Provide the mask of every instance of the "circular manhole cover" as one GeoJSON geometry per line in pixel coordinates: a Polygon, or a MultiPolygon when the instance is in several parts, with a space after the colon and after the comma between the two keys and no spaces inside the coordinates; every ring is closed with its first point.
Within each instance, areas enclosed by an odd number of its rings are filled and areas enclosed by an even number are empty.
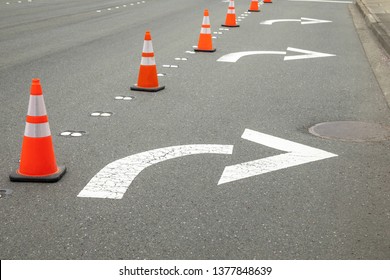
{"type": "Polygon", "coordinates": [[[384,126],[379,124],[362,122],[354,121],[337,121],[335,122],[328,122],[317,124],[309,128],[309,132],[314,135],[320,137],[331,139],[336,139],[346,141],[364,142],[369,141],[381,141],[390,140],[390,127],[384,126]]]}

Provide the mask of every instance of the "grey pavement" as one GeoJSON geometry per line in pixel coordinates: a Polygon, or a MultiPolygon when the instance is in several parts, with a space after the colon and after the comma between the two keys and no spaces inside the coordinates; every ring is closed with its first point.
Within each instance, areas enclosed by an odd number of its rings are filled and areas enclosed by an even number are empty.
{"type": "MultiPolygon", "coordinates": [[[[218,30],[226,15],[227,3],[220,1],[147,0],[131,6],[135,1],[97,1],[35,0],[21,3],[0,1],[0,99],[2,116],[0,142],[0,189],[13,190],[12,194],[0,200],[0,259],[390,259],[390,172],[390,144],[389,140],[356,142],[314,137],[307,129],[317,123],[337,121],[359,121],[390,125],[390,112],[367,58],[346,4],[281,1],[262,6],[262,12],[244,15],[238,29],[218,30]],[[8,174],[17,167],[27,111],[30,84],[33,77],[41,78],[58,164],[63,162],[69,170],[60,181],[54,184],[14,183],[9,181],[8,174]],[[76,197],[96,173],[109,163],[128,156],[159,148],[191,144],[234,145],[233,155],[193,155],[161,162],[142,171],[131,184],[121,200],[76,197]],[[278,155],[284,152],[240,138],[246,128],[337,154],[338,156],[219,185],[218,180],[226,166],[278,155]],[[136,81],[141,57],[144,32],[151,30],[158,71],[167,75],[158,79],[167,89],[155,94],[128,91],[136,81]],[[222,55],[244,51],[268,51],[294,53],[286,50],[290,47],[336,55],[331,57],[285,61],[282,55],[257,55],[244,57],[235,63],[216,62],[222,55]],[[204,8],[209,8],[212,32],[221,31],[213,42],[218,50],[214,53],[188,53],[198,41],[204,8]],[[298,19],[302,17],[328,20],[333,22],[303,25],[298,22],[280,22],[269,26],[259,25],[263,20],[298,19]],[[60,133],[68,130],[87,131],[83,137],[61,137],[60,133]],[[113,112],[109,118],[90,117],[95,111],[113,112]],[[132,101],[116,100],[115,96],[135,96],[132,101]],[[162,68],[164,64],[177,64],[179,68],[162,68]],[[187,61],[174,60],[185,56],[187,61]]],[[[239,16],[248,10],[250,1],[236,1],[236,11],[239,16]]]]}
{"type": "Polygon", "coordinates": [[[356,0],[356,3],[360,10],[362,12],[366,19],[367,24],[369,25],[390,57],[390,0],[356,0]]]}

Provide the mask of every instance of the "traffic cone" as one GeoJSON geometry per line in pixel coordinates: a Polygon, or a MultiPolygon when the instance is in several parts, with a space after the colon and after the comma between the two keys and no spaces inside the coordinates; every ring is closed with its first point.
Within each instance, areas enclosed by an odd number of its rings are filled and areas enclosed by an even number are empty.
{"type": "Polygon", "coordinates": [[[211,25],[210,24],[209,14],[207,9],[204,10],[204,15],[201,29],[197,48],[194,49],[195,51],[200,52],[215,52],[216,50],[212,45],[211,25]]]}
{"type": "Polygon", "coordinates": [[[263,0],[263,3],[272,3],[272,0],[263,0]]]}
{"type": "Polygon", "coordinates": [[[155,61],[151,35],[149,31],[145,32],[144,42],[142,56],[139,73],[138,77],[138,81],[136,85],[130,87],[131,90],[137,91],[156,92],[164,89],[166,86],[159,86],[155,61]]]}
{"type": "Polygon", "coordinates": [[[259,5],[259,4],[258,0],[252,0],[251,3],[250,7],[248,11],[253,12],[260,12],[259,5]]]}
{"type": "Polygon", "coordinates": [[[225,24],[224,24],[221,26],[228,27],[239,27],[236,22],[236,18],[235,9],[234,0],[230,0],[228,10],[227,12],[225,24]]]}
{"type": "Polygon", "coordinates": [[[61,179],[66,171],[65,166],[57,166],[52,141],[45,104],[39,79],[33,79],[32,81],[30,97],[25,129],[21,152],[19,169],[15,171],[9,176],[11,181],[24,182],[55,182],[61,179]]]}

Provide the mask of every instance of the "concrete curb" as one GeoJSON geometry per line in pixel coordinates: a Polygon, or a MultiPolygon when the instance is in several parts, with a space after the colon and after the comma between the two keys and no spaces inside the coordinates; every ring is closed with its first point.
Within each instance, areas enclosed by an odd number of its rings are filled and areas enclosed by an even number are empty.
{"type": "Polygon", "coordinates": [[[366,22],[369,27],[373,32],[387,53],[388,56],[390,56],[390,36],[385,30],[382,26],[382,24],[375,15],[371,13],[361,0],[356,0],[356,4],[358,8],[358,9],[362,14],[363,15],[366,22]]]}

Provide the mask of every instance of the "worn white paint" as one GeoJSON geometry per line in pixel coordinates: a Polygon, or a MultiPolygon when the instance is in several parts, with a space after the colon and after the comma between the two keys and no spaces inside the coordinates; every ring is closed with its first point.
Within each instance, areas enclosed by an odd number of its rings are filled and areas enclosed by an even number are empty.
{"type": "Polygon", "coordinates": [[[329,23],[333,21],[325,20],[315,19],[302,17],[299,19],[281,19],[269,20],[261,22],[260,23],[260,24],[265,25],[272,25],[273,23],[286,22],[299,22],[303,25],[311,24],[324,23],[329,23]]]}
{"type": "Polygon", "coordinates": [[[307,163],[337,156],[337,155],[322,150],[269,135],[252,130],[246,129],[241,138],[272,148],[283,151],[288,153],[279,155],[229,166],[225,167],[222,175],[218,183],[218,185],[266,173],[282,169],[307,163]]]}
{"type": "Polygon", "coordinates": [[[174,146],[147,151],[126,157],[115,161],[107,165],[94,176],[79,194],[78,197],[102,198],[121,199],[134,179],[136,178],[138,174],[148,167],[161,162],[172,159],[190,155],[203,154],[232,154],[233,150],[233,145],[183,145],[181,146],[174,146]]]}

